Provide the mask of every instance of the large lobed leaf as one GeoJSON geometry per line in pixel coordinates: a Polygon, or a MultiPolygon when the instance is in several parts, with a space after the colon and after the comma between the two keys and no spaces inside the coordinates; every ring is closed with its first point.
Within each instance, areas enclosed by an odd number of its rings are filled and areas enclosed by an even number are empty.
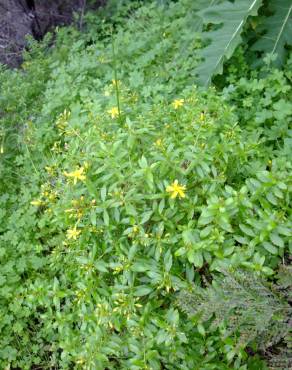
{"type": "Polygon", "coordinates": [[[211,6],[197,13],[202,17],[204,24],[214,24],[222,26],[218,29],[207,32],[203,32],[203,40],[209,40],[209,44],[200,51],[200,55],[203,59],[202,63],[196,69],[197,76],[197,81],[200,86],[207,86],[210,84],[212,76],[222,73],[224,61],[232,56],[235,49],[241,41],[241,32],[249,15],[256,15],[257,11],[262,4],[262,0],[238,0],[233,3],[225,1],[217,5],[211,6]]]}
{"type": "Polygon", "coordinates": [[[282,66],[285,58],[285,45],[292,45],[292,4],[291,0],[270,0],[270,7],[273,14],[269,17],[264,18],[264,22],[261,26],[261,28],[264,33],[262,37],[254,44],[252,49],[275,55],[275,64],[278,66],[282,66]]]}

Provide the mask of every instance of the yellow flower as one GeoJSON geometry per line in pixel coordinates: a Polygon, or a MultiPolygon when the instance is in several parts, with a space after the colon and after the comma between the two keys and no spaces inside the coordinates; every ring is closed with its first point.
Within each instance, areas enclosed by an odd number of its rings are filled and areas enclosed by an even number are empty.
{"type": "Polygon", "coordinates": [[[174,108],[174,109],[178,109],[179,107],[183,106],[184,102],[184,99],[178,99],[174,100],[172,104],[174,108]]]}
{"type": "Polygon", "coordinates": [[[185,198],[185,194],[186,186],[178,184],[178,180],[175,180],[172,184],[166,187],[166,191],[170,193],[171,193],[171,199],[175,199],[178,195],[181,198],[185,198]]]}
{"type": "Polygon", "coordinates": [[[40,206],[44,203],[40,200],[34,200],[36,201],[31,201],[30,204],[34,206],[40,206]]]}
{"type": "Polygon", "coordinates": [[[107,113],[111,115],[111,119],[112,117],[113,119],[117,117],[118,115],[119,117],[119,111],[117,107],[114,107],[112,108],[106,112],[109,112],[107,113]]]}
{"type": "Polygon", "coordinates": [[[133,228],[133,233],[137,233],[139,231],[139,227],[136,225],[134,225],[133,228]]]}
{"type": "Polygon", "coordinates": [[[67,238],[70,239],[76,240],[79,235],[80,235],[81,231],[76,229],[76,225],[74,228],[70,229],[67,230],[67,238]]]}
{"type": "Polygon", "coordinates": [[[83,181],[87,180],[86,179],[86,177],[84,173],[84,168],[82,167],[78,168],[80,169],[76,169],[76,170],[69,173],[66,172],[64,173],[65,175],[66,176],[73,179],[74,184],[76,184],[78,180],[83,181]]]}
{"type": "Polygon", "coordinates": [[[200,120],[203,121],[205,120],[205,115],[202,111],[200,115],[200,120]]]}
{"type": "Polygon", "coordinates": [[[161,140],[160,138],[156,140],[155,143],[156,146],[159,147],[163,146],[162,138],[161,140]]]}
{"type": "Polygon", "coordinates": [[[119,80],[112,79],[112,84],[114,87],[118,85],[120,82],[119,80]]]}

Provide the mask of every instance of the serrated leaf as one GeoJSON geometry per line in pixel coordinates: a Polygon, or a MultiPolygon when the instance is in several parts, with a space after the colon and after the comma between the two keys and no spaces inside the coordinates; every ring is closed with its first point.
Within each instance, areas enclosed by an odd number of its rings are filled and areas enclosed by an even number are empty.
{"type": "Polygon", "coordinates": [[[285,58],[286,51],[285,50],[285,45],[292,45],[292,5],[291,0],[269,0],[269,8],[273,13],[270,17],[265,17],[263,23],[257,31],[263,31],[265,32],[261,38],[252,46],[252,49],[258,51],[262,51],[276,57],[274,61],[275,65],[279,66],[283,65],[285,58]]]}
{"type": "Polygon", "coordinates": [[[200,65],[196,68],[195,72],[197,73],[197,81],[200,86],[207,87],[210,83],[213,76],[217,74],[221,74],[223,70],[223,62],[231,57],[235,49],[241,41],[241,33],[249,15],[256,15],[258,8],[262,5],[262,0],[238,0],[232,3],[227,0],[220,4],[212,6],[196,13],[203,18],[204,24],[211,24],[222,25],[219,29],[207,32],[203,32],[203,39],[210,41],[209,45],[200,50],[199,54],[203,59],[200,65]]]}

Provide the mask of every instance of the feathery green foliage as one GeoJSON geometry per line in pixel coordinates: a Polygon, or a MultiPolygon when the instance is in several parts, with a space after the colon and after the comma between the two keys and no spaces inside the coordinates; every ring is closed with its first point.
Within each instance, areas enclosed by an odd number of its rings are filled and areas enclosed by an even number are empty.
{"type": "MultiPolygon", "coordinates": [[[[232,338],[233,342],[233,347],[229,353],[230,357],[234,356],[239,353],[242,348],[256,344],[258,349],[263,351],[278,342],[288,334],[289,330],[288,321],[291,320],[292,309],[280,294],[270,289],[259,277],[241,270],[231,273],[226,271],[222,271],[223,275],[215,278],[211,284],[207,283],[207,288],[202,288],[196,285],[193,286],[191,291],[181,291],[178,297],[178,305],[201,326],[205,325],[211,331],[219,329],[223,339],[232,338]]],[[[290,274],[290,288],[292,287],[291,280],[291,271],[290,274]]]]}

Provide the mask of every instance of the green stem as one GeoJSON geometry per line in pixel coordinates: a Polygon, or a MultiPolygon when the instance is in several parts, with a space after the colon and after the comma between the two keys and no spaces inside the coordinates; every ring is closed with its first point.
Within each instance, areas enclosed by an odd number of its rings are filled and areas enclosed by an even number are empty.
{"type": "Polygon", "coordinates": [[[117,67],[115,50],[114,43],[113,35],[111,34],[112,53],[113,57],[113,61],[114,75],[115,83],[114,83],[116,95],[117,105],[119,117],[119,120],[121,120],[121,116],[120,99],[120,93],[119,89],[118,76],[117,67]]]}

